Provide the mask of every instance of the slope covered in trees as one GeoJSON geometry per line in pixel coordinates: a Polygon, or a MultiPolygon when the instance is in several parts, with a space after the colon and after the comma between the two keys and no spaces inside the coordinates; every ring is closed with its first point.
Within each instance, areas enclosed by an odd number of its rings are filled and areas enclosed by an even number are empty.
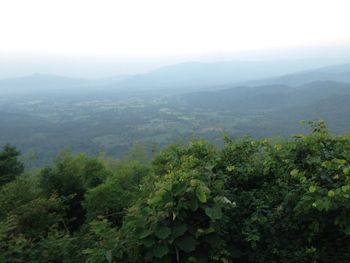
{"type": "Polygon", "coordinates": [[[75,155],[65,152],[58,156],[52,166],[24,173],[15,148],[6,145],[0,154],[0,262],[247,262],[285,262],[289,263],[312,262],[350,262],[350,135],[334,136],[327,132],[323,122],[313,123],[310,135],[298,135],[281,141],[225,138],[225,146],[219,149],[205,141],[194,141],[188,144],[168,146],[150,162],[145,159],[133,160],[129,158],[120,161],[91,157],[83,154],[75,155]]]}

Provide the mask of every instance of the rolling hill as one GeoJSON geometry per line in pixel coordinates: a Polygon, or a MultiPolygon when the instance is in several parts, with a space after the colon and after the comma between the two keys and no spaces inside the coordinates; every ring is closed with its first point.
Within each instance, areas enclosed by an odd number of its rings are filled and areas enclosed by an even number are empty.
{"type": "Polygon", "coordinates": [[[319,68],[312,70],[303,71],[271,78],[259,80],[248,83],[248,84],[253,85],[263,85],[278,84],[293,85],[293,86],[305,84],[310,82],[319,81],[331,81],[346,82],[350,83],[350,63],[342,64],[319,68]]]}

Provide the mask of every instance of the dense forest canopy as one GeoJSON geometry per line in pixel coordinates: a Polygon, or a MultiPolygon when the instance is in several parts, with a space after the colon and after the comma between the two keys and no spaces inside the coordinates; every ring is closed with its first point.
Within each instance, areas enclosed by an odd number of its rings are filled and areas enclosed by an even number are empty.
{"type": "Polygon", "coordinates": [[[279,140],[243,138],[237,139],[226,137],[224,147],[220,148],[202,140],[169,145],[151,160],[141,149],[121,160],[62,152],[52,165],[24,173],[18,150],[10,146],[5,146],[0,153],[0,262],[217,262],[266,262],[309,263],[350,262],[350,135],[334,136],[328,132],[323,122],[311,123],[312,132],[307,135],[299,134],[289,138],[279,140]]]}

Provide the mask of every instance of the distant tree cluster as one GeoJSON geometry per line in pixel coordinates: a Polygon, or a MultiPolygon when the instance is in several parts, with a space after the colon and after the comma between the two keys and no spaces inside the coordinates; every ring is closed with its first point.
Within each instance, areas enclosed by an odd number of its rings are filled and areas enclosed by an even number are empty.
{"type": "Polygon", "coordinates": [[[7,144],[0,153],[0,262],[216,262],[261,263],[265,262],[308,263],[350,263],[350,135],[334,136],[329,133],[323,123],[312,123],[312,132],[308,135],[299,135],[283,140],[256,140],[249,138],[234,139],[225,137],[225,147],[219,149],[205,141],[194,141],[188,144],[169,145],[151,161],[138,152],[136,161],[131,153],[123,160],[113,160],[63,152],[52,165],[35,171],[25,172],[16,149],[7,144]]]}

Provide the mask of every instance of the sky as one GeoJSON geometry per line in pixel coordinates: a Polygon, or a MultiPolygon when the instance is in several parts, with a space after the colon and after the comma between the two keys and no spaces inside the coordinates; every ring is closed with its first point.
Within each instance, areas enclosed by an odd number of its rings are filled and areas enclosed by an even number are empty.
{"type": "Polygon", "coordinates": [[[0,0],[0,59],[15,59],[39,57],[84,57],[108,59],[114,57],[121,61],[128,60],[164,58],[210,56],[210,54],[230,54],[262,50],[307,48],[318,46],[346,45],[350,43],[350,15],[350,0],[29,0],[0,0]]]}
{"type": "Polygon", "coordinates": [[[15,54],[39,53],[71,55],[108,55],[137,56],[178,55],[192,53],[229,52],[244,50],[301,46],[324,42],[338,43],[350,40],[350,15],[349,17],[350,1],[345,0],[200,0],[63,0],[0,0],[0,29],[1,35],[0,52],[15,54]]]}

